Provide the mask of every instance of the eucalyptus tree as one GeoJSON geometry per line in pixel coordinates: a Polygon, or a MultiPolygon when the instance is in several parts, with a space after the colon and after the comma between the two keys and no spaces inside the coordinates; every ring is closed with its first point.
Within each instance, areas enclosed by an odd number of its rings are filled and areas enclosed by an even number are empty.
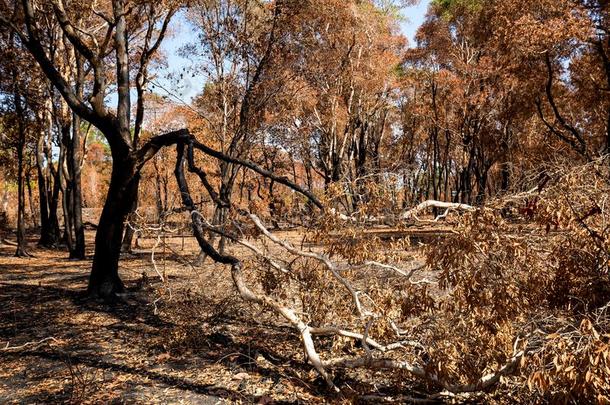
{"type": "MultiPolygon", "coordinates": [[[[158,138],[140,147],[140,136],[144,115],[144,98],[148,77],[149,65],[166,34],[168,25],[181,4],[172,2],[115,0],[93,3],[58,0],[23,0],[13,3],[0,2],[0,24],[11,29],[34,59],[75,116],[92,124],[103,134],[111,149],[112,169],[109,190],[99,222],[95,243],[95,251],[88,290],[91,295],[110,297],[123,291],[124,287],[118,273],[118,265],[125,218],[136,200],[141,167],[157,152],[157,144],[184,132],[174,132],[162,141],[158,138]],[[53,27],[60,27],[59,35],[64,39],[62,48],[52,47],[48,34],[54,32],[53,27]],[[112,92],[116,93],[116,109],[111,109],[104,100],[112,92]],[[75,65],[67,65],[61,58],[70,57],[75,65]],[[135,114],[132,114],[132,98],[135,98],[135,114]],[[135,97],[131,92],[135,86],[135,97]]],[[[80,163],[80,156],[73,154],[70,158],[80,163]]]]}

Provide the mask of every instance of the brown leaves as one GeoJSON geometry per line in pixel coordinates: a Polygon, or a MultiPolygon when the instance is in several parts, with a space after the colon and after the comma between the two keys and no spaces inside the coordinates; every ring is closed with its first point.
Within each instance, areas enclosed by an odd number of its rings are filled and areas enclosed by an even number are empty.
{"type": "MultiPolygon", "coordinates": [[[[610,320],[607,303],[608,299],[608,213],[603,207],[610,191],[606,161],[598,161],[582,167],[559,169],[554,179],[537,196],[535,210],[521,212],[521,217],[507,221],[498,210],[484,209],[464,217],[454,235],[428,248],[428,264],[440,271],[441,286],[451,292],[450,299],[440,304],[443,310],[439,315],[448,319],[460,318],[459,324],[468,325],[457,340],[445,333],[435,339],[444,343],[435,349],[438,357],[452,358],[453,347],[460,347],[468,353],[472,348],[462,346],[465,336],[473,340],[481,356],[492,358],[500,343],[516,333],[537,330],[527,346],[533,354],[520,364],[530,391],[559,398],[576,397],[582,400],[603,402],[608,401],[610,370],[608,363],[610,356],[610,320]],[[496,345],[484,345],[489,340],[497,341],[496,345]],[[523,221],[516,227],[515,221],[523,221]]],[[[446,368],[447,373],[456,372],[453,368],[446,368]]]]}

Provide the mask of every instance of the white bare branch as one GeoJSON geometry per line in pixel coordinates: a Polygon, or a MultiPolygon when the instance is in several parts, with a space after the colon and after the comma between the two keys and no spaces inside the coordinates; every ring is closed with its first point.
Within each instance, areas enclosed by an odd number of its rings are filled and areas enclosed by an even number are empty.
{"type": "Polygon", "coordinates": [[[401,219],[407,219],[416,218],[416,215],[429,208],[437,208],[444,209],[447,211],[436,219],[444,218],[448,214],[448,210],[455,210],[472,211],[476,209],[470,205],[459,203],[452,203],[433,200],[428,200],[419,204],[415,207],[403,212],[401,215],[401,219]]]}
{"type": "Polygon", "coordinates": [[[266,228],[258,216],[249,212],[247,215],[261,232],[269,239],[273,242],[285,248],[289,252],[295,255],[305,257],[316,259],[325,265],[335,278],[347,289],[351,296],[357,312],[360,317],[371,315],[371,313],[363,309],[359,296],[359,292],[343,277],[339,274],[339,270],[335,264],[325,255],[312,252],[306,252],[296,248],[286,241],[279,239],[266,228]]]}

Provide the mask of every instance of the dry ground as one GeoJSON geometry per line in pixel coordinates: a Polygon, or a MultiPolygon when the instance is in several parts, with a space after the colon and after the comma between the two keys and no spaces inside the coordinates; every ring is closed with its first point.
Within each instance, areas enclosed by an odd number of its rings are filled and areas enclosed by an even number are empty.
{"type": "MultiPolygon", "coordinates": [[[[150,251],[156,239],[142,239],[136,254],[122,258],[120,271],[128,289],[125,302],[111,305],[89,299],[84,294],[91,260],[94,232],[87,231],[88,261],[68,261],[66,251],[37,248],[34,234],[29,241],[30,258],[13,258],[14,246],[0,243],[0,403],[186,403],[191,404],[242,403],[309,403],[353,401],[347,388],[340,397],[332,396],[300,355],[299,340],[291,329],[270,321],[257,309],[244,304],[237,296],[231,284],[228,269],[209,263],[197,268],[189,264],[197,252],[191,239],[174,238],[166,241],[169,248],[158,248],[155,258],[157,272],[152,265],[150,251]],[[160,283],[157,273],[165,273],[168,283],[160,283]]],[[[298,232],[284,232],[281,236],[299,245],[301,236],[298,232]]],[[[356,383],[347,376],[338,376],[348,387],[356,383]]]]}

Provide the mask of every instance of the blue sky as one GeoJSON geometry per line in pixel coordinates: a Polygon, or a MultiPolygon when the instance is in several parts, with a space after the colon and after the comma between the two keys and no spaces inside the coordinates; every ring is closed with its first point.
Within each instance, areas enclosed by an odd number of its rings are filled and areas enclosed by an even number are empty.
{"type": "MultiPolygon", "coordinates": [[[[184,69],[188,70],[191,64],[189,60],[179,55],[179,49],[191,39],[194,35],[186,24],[179,18],[175,19],[174,33],[163,42],[161,49],[167,55],[168,71],[177,79],[171,80],[164,77],[160,77],[153,83],[158,85],[151,89],[156,93],[163,95],[168,95],[173,101],[187,103],[202,89],[204,81],[203,77],[191,77],[191,74],[184,73],[184,69]],[[180,72],[185,74],[180,78],[180,72]]],[[[430,0],[420,0],[417,5],[404,8],[403,13],[405,19],[401,24],[401,29],[404,35],[408,38],[410,47],[415,45],[414,37],[417,30],[424,20],[425,16],[430,0]]]]}
{"type": "Polygon", "coordinates": [[[405,8],[403,13],[407,20],[401,24],[401,29],[404,34],[409,40],[409,43],[412,47],[415,44],[414,39],[415,34],[420,25],[423,23],[427,9],[430,3],[430,0],[420,0],[417,5],[405,8]]]}

